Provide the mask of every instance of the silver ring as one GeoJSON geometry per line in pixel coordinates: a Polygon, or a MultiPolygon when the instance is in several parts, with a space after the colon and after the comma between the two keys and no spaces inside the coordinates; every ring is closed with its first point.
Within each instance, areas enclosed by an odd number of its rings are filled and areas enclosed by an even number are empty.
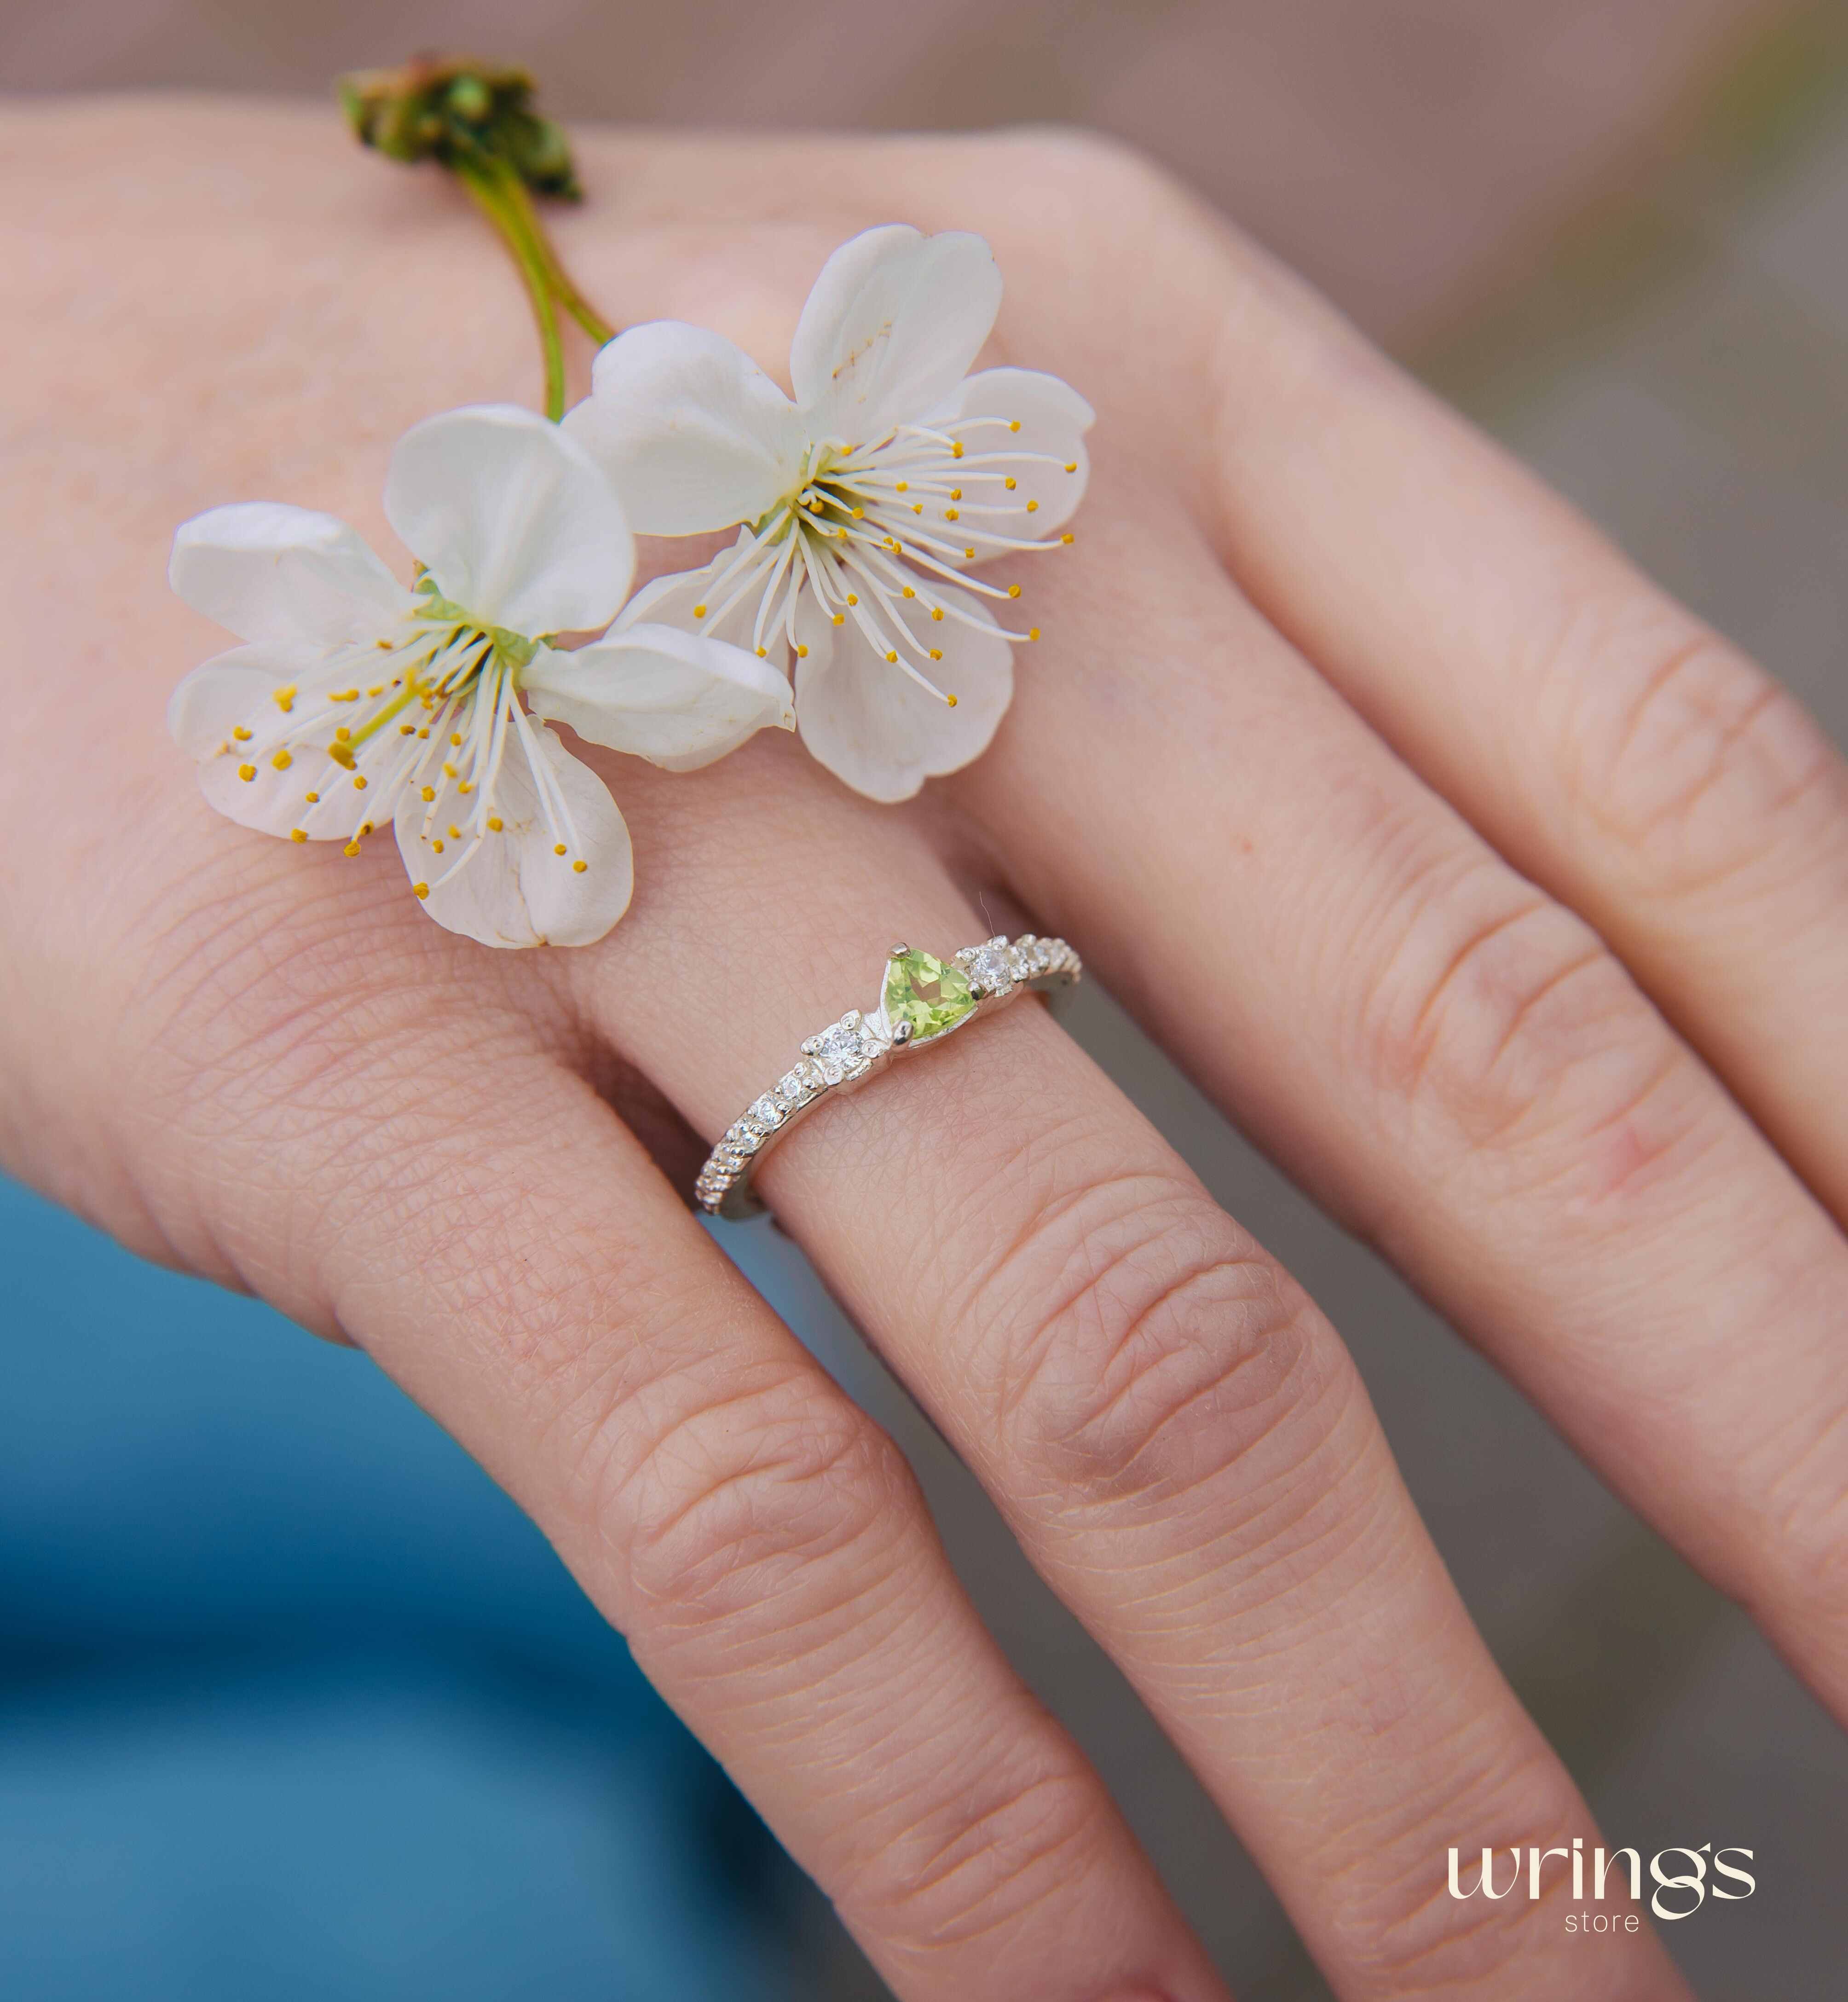
{"type": "Polygon", "coordinates": [[[870,1014],[854,1009],[801,1045],[801,1059],[734,1122],[712,1151],[696,1184],[696,1199],[707,1212],[734,1221],[759,1213],[765,1206],[750,1184],[754,1165],[795,1124],[828,1097],[855,1089],[896,1057],[939,1044],[976,1017],[1007,1004],[1024,992],[1069,988],[1082,977],[1079,957],[1064,940],[1025,935],[1011,942],[1004,935],[961,949],[946,961],[899,943],[888,954],[877,1006],[870,1014]]]}

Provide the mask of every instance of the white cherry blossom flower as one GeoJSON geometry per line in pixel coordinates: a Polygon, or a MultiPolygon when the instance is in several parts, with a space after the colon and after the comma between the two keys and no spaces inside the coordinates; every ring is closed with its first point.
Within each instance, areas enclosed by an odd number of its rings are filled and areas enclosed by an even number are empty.
{"type": "Polygon", "coordinates": [[[819,760],[856,790],[883,801],[910,797],[928,776],[959,769],[985,749],[1012,696],[1012,643],[1038,635],[1002,627],[989,607],[1019,596],[1020,584],[962,575],[966,566],[1070,542],[1062,528],[1085,491],[1090,406],[1057,377],[1012,367],[968,373],[999,311],[1002,283],[991,250],[978,235],[887,225],[853,238],[828,259],[804,309],[791,350],[792,401],[730,341],[687,324],[659,321],[629,329],[597,356],[591,394],[564,422],[612,476],[637,532],[675,536],[745,524],[734,547],[701,569],[658,580],[637,601],[636,614],[793,661],[797,717],[803,738],[819,760]]]}
{"type": "Polygon", "coordinates": [[[751,653],[675,628],[636,622],[574,652],[555,650],[549,637],[603,626],[622,604],[633,574],[631,534],[608,480],[557,427],[525,409],[492,405],[452,411],[413,426],[394,449],[384,494],[387,518],[419,562],[416,588],[401,584],[354,530],[331,515],[270,502],[221,506],[184,525],[176,533],[169,577],[181,597],[246,643],[196,668],[176,689],[168,711],[173,736],[198,762],[209,803],[240,824],[296,841],[340,840],[350,856],[389,821],[417,896],[439,923],[493,947],[588,943],[606,933],[627,909],[633,877],[629,832],[604,783],[539,718],[556,718],[586,739],[683,770],[721,757],[765,724],[794,727],[787,682],[751,653]]]}

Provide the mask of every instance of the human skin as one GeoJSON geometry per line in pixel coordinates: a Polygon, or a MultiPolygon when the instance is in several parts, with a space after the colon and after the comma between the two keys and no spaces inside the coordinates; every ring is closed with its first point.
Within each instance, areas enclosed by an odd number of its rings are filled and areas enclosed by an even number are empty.
{"type": "MultiPolygon", "coordinates": [[[[608,316],[708,323],[779,373],[802,298],[830,248],[877,221],[982,230],[1009,285],[991,358],[1055,371],[1097,405],[1093,480],[1072,549],[1034,562],[1015,705],[987,756],[901,809],[858,800],[773,734],[691,776],[595,753],[636,837],[635,903],[597,947],[497,954],[439,930],[408,894],[396,855],[270,842],[214,818],[161,723],[179,675],[226,640],[165,588],[173,526],[220,501],[277,497],[343,515],[390,550],[377,498],[390,441],[435,409],[532,396],[537,366],[518,287],[454,191],[357,152],[327,113],[174,100],[13,107],[3,131],[7,736],[0,748],[0,1160],[141,1252],[260,1294],[311,1329],[361,1345],[503,1481],[807,1868],[905,2002],[1205,2002],[1224,1992],[1083,1759],[999,1655],[949,1570],[905,1463],[723,1260],[685,1206],[692,1162],[814,1029],[867,992],[892,938],[947,950],[1002,927],[1060,933],[1217,1100],[1511,1376],[1627,1498],[1752,1614],[1838,1716],[1848,1704],[1848,773],[1794,703],[1238,237],[1139,160],[1070,135],[891,141],[580,135],[589,204],[556,223],[574,273],[608,316]]],[[[1555,1864],[1542,1899],[1451,1900],[1445,1851],[1595,1842],[1588,1809],[1491,1662],[1407,1496],[1351,1360],[1325,1318],[1042,1011],[1023,1004],[815,1115],[767,1160],[760,1181],[783,1222],[995,1498],[1028,1555],[1118,1662],[1254,1852],[1341,1997],[1664,1999],[1686,1993],[1649,1928],[1587,1948],[1563,1927],[1570,1878],[1555,1864]]]]}

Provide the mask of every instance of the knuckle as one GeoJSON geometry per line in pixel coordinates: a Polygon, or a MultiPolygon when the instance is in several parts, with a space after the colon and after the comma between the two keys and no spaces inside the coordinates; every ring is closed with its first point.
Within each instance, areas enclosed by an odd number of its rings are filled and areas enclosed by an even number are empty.
{"type": "Polygon", "coordinates": [[[1314,1845],[1315,1874],[1324,1889],[1324,1912],[1370,1993],[1393,1995],[1499,1993],[1492,1977],[1531,1949],[1535,1935],[1557,1928],[1572,1885],[1571,1839],[1588,1835],[1584,1808],[1568,1776],[1536,1729],[1510,1732],[1493,1703],[1487,1711],[1473,1700],[1466,1710],[1452,1709],[1443,1736],[1431,1738],[1429,1704],[1407,1715],[1417,1747],[1383,1739],[1379,1753],[1407,1776],[1389,1802],[1324,1816],[1314,1845]],[[1519,1895],[1485,1897],[1477,1886],[1476,1868],[1484,1847],[1494,1848],[1495,1885],[1505,1886],[1513,1851],[1519,1895]],[[1538,1899],[1528,1896],[1533,1852],[1540,1854],[1538,1899]],[[1450,1850],[1456,1851],[1459,1892],[1451,1894],[1450,1850]]]}
{"type": "Polygon", "coordinates": [[[1838,757],[1819,725],[1782,685],[1706,628],[1656,616],[1638,633],[1608,617],[1581,613],[1558,650],[1574,667],[1567,675],[1567,771],[1574,800],[1634,858],[1656,892],[1686,895],[1752,870],[1755,864],[1804,852],[1820,814],[1838,816],[1848,804],[1838,757]]]}
{"type": "Polygon", "coordinates": [[[999,1933],[1015,1931],[1035,1910],[1066,1903],[1093,1872],[1108,1836],[1095,1789],[1075,1763],[1020,1775],[1005,1765],[880,1848],[857,1874],[845,1876],[839,1899],[848,1917],[908,1961],[926,1963],[999,1933]]]}
{"type": "Polygon", "coordinates": [[[914,1478],[894,1443],[846,1399],[825,1389],[807,1368],[776,1362],[724,1389],[703,1386],[691,1397],[671,1383],[629,1386],[593,1428],[586,1456],[593,1516],[617,1547],[625,1603],[658,1623],[700,1627],[772,1616],[779,1630],[853,1592],[880,1569],[877,1554],[903,1533],[917,1507],[914,1478]]]}
{"type": "Polygon", "coordinates": [[[1165,196],[1177,190],[1179,184],[1168,170],[1134,143],[1095,128],[1072,124],[1055,124],[1039,128],[1017,139],[1030,183],[1041,195],[1066,196],[1080,209],[1101,195],[1165,196]]]}
{"type": "Polygon", "coordinates": [[[1328,1391],[1342,1378],[1344,1358],[1299,1289],[1197,1186],[1172,1173],[1113,1174],[1045,1196],[987,1285],[995,1332],[986,1366],[1000,1449],[1034,1478],[1081,1504],[1105,1505],[1134,1514],[1170,1515],[1178,1498],[1237,1464],[1259,1485],[1254,1458],[1267,1440],[1290,1468],[1312,1452],[1333,1417],[1328,1391]]]}
{"type": "Polygon", "coordinates": [[[1350,1867],[1348,1882],[1337,1892],[1357,1958],[1382,1994],[1484,1993],[1532,1953],[1535,1940],[1562,1925],[1561,1909],[1571,1902],[1571,1843],[1585,1828],[1562,1777],[1537,1755],[1485,1789],[1479,1781],[1430,1796],[1409,1818],[1389,1860],[1371,1845],[1367,1861],[1350,1867]],[[1482,1847],[1493,1847],[1498,1871],[1506,1869],[1511,1849],[1522,1878],[1517,1896],[1493,1902],[1480,1892],[1462,1902],[1449,1895],[1448,1848],[1459,1850],[1460,1882],[1472,1882],[1482,1847]],[[1540,1874],[1539,1899],[1528,1896],[1532,1855],[1551,1851],[1540,1874]]]}
{"type": "Polygon", "coordinates": [[[1678,1045],[1591,928],[1494,862],[1477,860],[1421,871],[1403,896],[1390,953],[1362,971],[1358,1006],[1359,1069],[1369,1088],[1405,1109],[1414,1124],[1435,1119],[1464,1154],[1554,1175],[1570,1160],[1590,1177],[1590,1192],[1606,1195],[1636,1182],[1677,1148],[1689,1132],[1693,1102],[1678,1045]]]}
{"type": "Polygon", "coordinates": [[[1145,243],[1151,228],[1168,237],[1176,228],[1197,234],[1199,227],[1197,204],[1180,180],[1155,159],[1122,138],[1078,126],[1054,126],[1017,135],[1008,143],[1014,150],[1013,183],[1020,211],[1030,218],[1036,235],[1058,243],[1063,255],[1079,257],[1089,268],[1086,252],[1145,243]]]}

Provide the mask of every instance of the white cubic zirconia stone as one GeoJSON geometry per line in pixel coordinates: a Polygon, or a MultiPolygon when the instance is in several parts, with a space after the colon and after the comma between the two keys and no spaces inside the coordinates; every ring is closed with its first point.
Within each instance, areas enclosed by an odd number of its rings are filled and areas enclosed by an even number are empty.
{"type": "Polygon", "coordinates": [[[859,1027],[838,1023],[817,1038],[815,1056],[825,1080],[832,1084],[863,1068],[866,1059],[859,1027]]]}
{"type": "Polygon", "coordinates": [[[782,1104],[768,1093],[753,1102],[749,1109],[749,1117],[765,1130],[773,1130],[782,1124],[786,1116],[785,1109],[782,1104]]]}
{"type": "Polygon", "coordinates": [[[968,972],[972,983],[991,995],[999,993],[1012,985],[1015,978],[1011,955],[1005,947],[985,946],[974,954],[968,963],[968,972]]]}

